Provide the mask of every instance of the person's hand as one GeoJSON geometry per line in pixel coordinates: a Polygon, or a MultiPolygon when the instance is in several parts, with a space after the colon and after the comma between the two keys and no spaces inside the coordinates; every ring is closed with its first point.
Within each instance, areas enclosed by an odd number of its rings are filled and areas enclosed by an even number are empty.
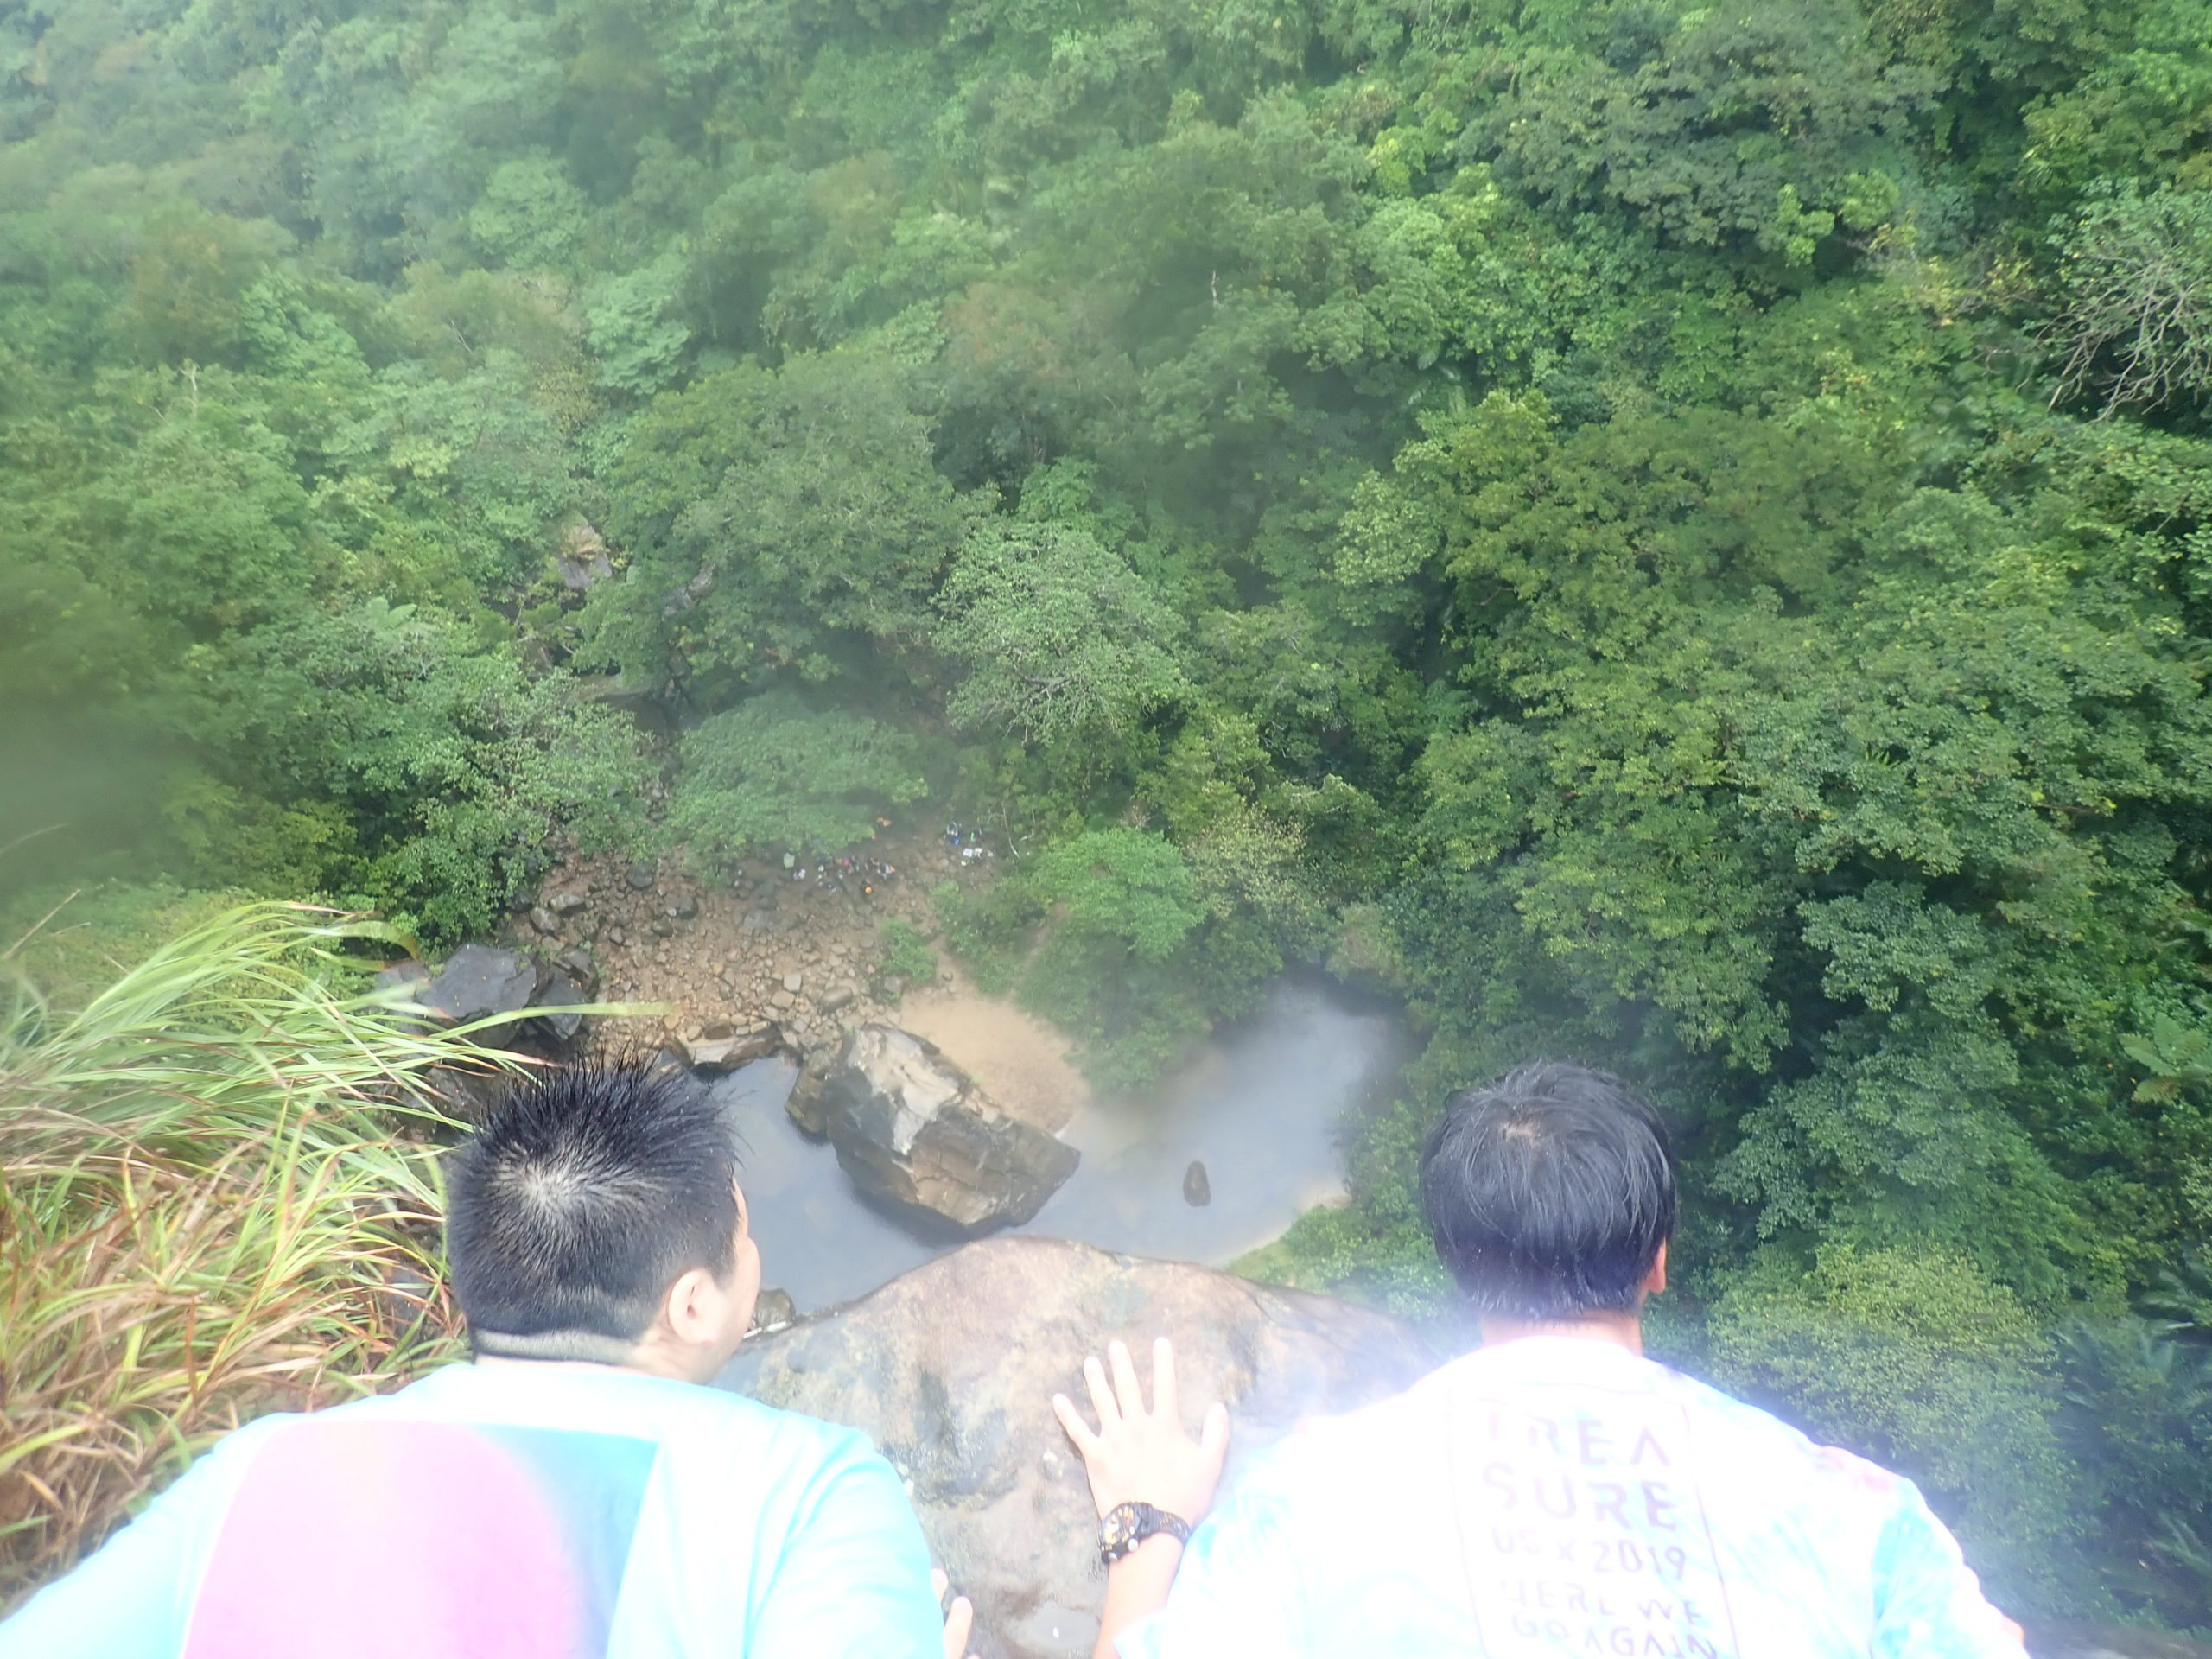
{"type": "MultiPolygon", "coordinates": [[[[968,1648],[973,1624],[973,1607],[968,1597],[953,1597],[946,1606],[943,1640],[944,1659],[976,1659],[968,1648]]],[[[931,1575],[934,1590],[940,1604],[944,1604],[950,1583],[948,1575],[941,1569],[933,1568],[931,1575]]]]}
{"type": "Polygon", "coordinates": [[[1147,1412],[1138,1376],[1127,1347],[1117,1340],[1108,1347],[1113,1380],[1096,1356],[1085,1359],[1084,1372],[1093,1408],[1101,1421],[1096,1431],[1066,1395],[1053,1395],[1054,1413],[1084,1461],[1095,1503],[1102,1518],[1123,1502],[1147,1502],[1195,1526],[1210,1507],[1220,1477],[1230,1437],[1227,1408],[1217,1402],[1205,1414],[1200,1435],[1195,1441],[1185,1432],[1172,1345],[1164,1337],[1154,1343],[1153,1407],[1147,1412]]]}

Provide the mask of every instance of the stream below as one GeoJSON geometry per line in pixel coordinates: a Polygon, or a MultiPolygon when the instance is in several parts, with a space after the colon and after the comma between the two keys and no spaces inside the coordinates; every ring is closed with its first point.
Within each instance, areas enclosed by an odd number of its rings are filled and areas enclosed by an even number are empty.
{"type": "MultiPolygon", "coordinates": [[[[1273,985],[1259,1011],[1217,1032],[1182,1069],[1142,1097],[1101,1099],[1081,1108],[1061,1136],[1082,1153],[1082,1163],[1033,1221],[1011,1231],[1077,1240],[1115,1250],[1218,1266],[1279,1235],[1301,1211],[1343,1194],[1343,1129],[1348,1113],[1380,1105],[1408,1055],[1406,1032],[1396,1016],[1355,1003],[1320,981],[1289,977],[1273,985]],[[1193,1205],[1184,1196],[1185,1173],[1194,1160],[1205,1164],[1211,1201],[1193,1205]]],[[[832,1146],[804,1137],[784,1110],[798,1068],[781,1055],[753,1063],[721,1080],[713,1091],[741,1136],[741,1178],[764,1262],[765,1283],[785,1289],[802,1312],[850,1300],[957,1245],[961,1236],[870,1203],[843,1173],[832,1146]]]]}

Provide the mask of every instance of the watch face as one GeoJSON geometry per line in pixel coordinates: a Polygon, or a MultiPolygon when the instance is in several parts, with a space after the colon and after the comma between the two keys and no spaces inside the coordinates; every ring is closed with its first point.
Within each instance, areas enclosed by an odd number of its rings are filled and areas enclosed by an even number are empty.
{"type": "Polygon", "coordinates": [[[1101,1551],[1110,1560],[1116,1558],[1152,1530],[1146,1524],[1154,1513],[1151,1506],[1135,1503],[1118,1505],[1101,1521],[1101,1551]]]}
{"type": "Polygon", "coordinates": [[[1155,1535],[1165,1533],[1185,1541],[1191,1534],[1187,1524],[1176,1516],[1149,1503],[1136,1502],[1119,1505],[1100,1520],[1101,1554],[1109,1566],[1141,1543],[1155,1535]]]}

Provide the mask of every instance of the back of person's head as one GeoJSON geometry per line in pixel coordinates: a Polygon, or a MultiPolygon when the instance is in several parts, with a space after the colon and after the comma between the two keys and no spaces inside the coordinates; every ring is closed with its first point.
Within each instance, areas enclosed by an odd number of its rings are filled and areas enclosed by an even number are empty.
{"type": "Polygon", "coordinates": [[[448,1179],[447,1236],[455,1296],[473,1330],[518,1336],[582,1331],[627,1342],[641,1339],[654,1324],[666,1291],[683,1272],[703,1266],[720,1281],[731,1271],[738,1215],[734,1142],[715,1103],[680,1074],[627,1065],[561,1069],[516,1089],[459,1148],[448,1179]]]}
{"type": "Polygon", "coordinates": [[[1653,1109],[1611,1075],[1572,1064],[1541,1063],[1519,1067],[1493,1083],[1454,1096],[1425,1147],[1420,1169],[1423,1205],[1438,1253],[1479,1314],[1534,1321],[1561,1321],[1637,1307],[1645,1279],[1675,1222],[1676,1196],[1665,1129],[1653,1109]]]}

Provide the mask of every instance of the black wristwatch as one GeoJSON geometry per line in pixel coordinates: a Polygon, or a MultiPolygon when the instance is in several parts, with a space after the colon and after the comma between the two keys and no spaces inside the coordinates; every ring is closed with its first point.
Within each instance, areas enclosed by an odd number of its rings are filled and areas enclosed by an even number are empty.
{"type": "Polygon", "coordinates": [[[1191,1532],[1189,1522],[1148,1503],[1133,1502],[1119,1504],[1102,1517],[1100,1524],[1100,1557],[1107,1567],[1118,1562],[1151,1536],[1164,1533],[1186,1542],[1191,1532]]]}

